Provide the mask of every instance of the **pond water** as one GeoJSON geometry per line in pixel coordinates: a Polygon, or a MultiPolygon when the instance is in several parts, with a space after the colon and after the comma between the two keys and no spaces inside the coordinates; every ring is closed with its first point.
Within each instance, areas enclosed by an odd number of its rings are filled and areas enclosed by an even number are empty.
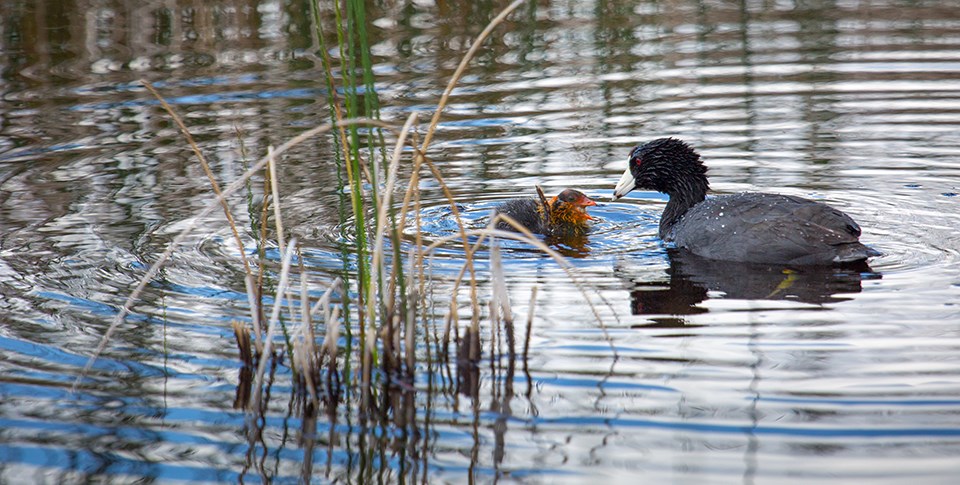
{"type": "MultiPolygon", "coordinates": [[[[469,226],[482,227],[496,203],[543,187],[550,194],[575,186],[598,200],[595,229],[580,246],[554,246],[569,257],[577,278],[527,244],[503,242],[508,291],[519,321],[533,313],[529,356],[514,367],[490,356],[490,321],[480,322],[486,347],[473,395],[442,392],[425,369],[410,392],[413,421],[404,426],[361,427],[350,408],[311,423],[290,410],[290,368],[279,364],[269,410],[258,420],[233,407],[241,366],[230,322],[248,319],[241,265],[223,215],[195,216],[212,198],[204,173],[173,123],[137,80],[149,79],[180,112],[224,185],[243,173],[245,161],[330,118],[308,1],[122,2],[0,2],[0,483],[276,481],[576,483],[594,479],[695,483],[902,482],[951,483],[960,475],[960,68],[960,12],[939,2],[881,0],[747,1],[543,1],[526,3],[496,30],[453,94],[431,151],[469,226]],[[655,237],[664,196],[642,191],[611,203],[612,190],[634,145],[663,136],[681,137],[703,153],[714,193],[762,190],[823,200],[849,213],[863,228],[862,241],[883,252],[868,268],[787,271],[674,257],[655,237]],[[200,223],[136,304],[77,393],[70,388],[138,280],[186,223],[200,223]]],[[[453,71],[472,40],[507,2],[368,2],[369,31],[383,120],[399,126],[411,111],[427,121],[453,71]]],[[[313,282],[326,285],[343,271],[342,245],[353,241],[338,209],[342,199],[331,139],[325,134],[289,152],[279,168],[286,225],[301,242],[313,282]]],[[[441,187],[427,179],[422,185],[424,237],[431,243],[456,231],[441,187]]],[[[455,243],[442,246],[431,262],[434,305],[448,306],[450,282],[463,263],[463,248],[455,243]]],[[[231,200],[242,227],[250,227],[245,199],[231,200]]],[[[331,5],[319,12],[334,43],[331,5]]],[[[481,279],[480,300],[489,300],[490,285],[481,279]]],[[[490,251],[477,253],[481,269],[490,251]]]]}

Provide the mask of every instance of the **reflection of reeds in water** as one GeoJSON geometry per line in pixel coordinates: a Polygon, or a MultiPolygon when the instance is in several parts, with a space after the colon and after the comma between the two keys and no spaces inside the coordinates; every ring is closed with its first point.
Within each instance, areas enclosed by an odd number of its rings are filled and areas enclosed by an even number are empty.
{"type": "MultiPolygon", "coordinates": [[[[364,32],[346,31],[342,25],[364,25],[363,2],[348,0],[343,13],[337,10],[343,84],[339,92],[325,45],[320,45],[330,96],[331,123],[312,129],[269,152],[233,183],[221,190],[187,127],[153,87],[144,83],[174,119],[200,160],[218,198],[192,220],[198,221],[221,204],[241,255],[250,310],[250,325],[233,322],[241,362],[235,406],[252,412],[248,432],[251,450],[264,445],[265,410],[270,406],[272,384],[281,365],[290,366],[294,385],[288,409],[302,420],[300,443],[309,458],[317,441],[317,416],[323,411],[331,422],[327,446],[356,446],[360,462],[352,471],[362,483],[387,462],[384,453],[400,453],[404,466],[415,462],[415,469],[400,473],[426,476],[433,394],[447,391],[456,403],[458,394],[471,398],[476,433],[479,411],[481,344],[480,323],[482,315],[473,255],[482,244],[490,245],[490,275],[492,294],[488,304],[490,370],[495,378],[494,399],[508,413],[517,356],[514,323],[497,238],[520,239],[551,255],[578,282],[569,263],[524,228],[504,215],[497,215],[484,230],[467,230],[460,219],[456,203],[438,168],[426,154],[447,100],[470,60],[494,27],[523,2],[516,0],[491,22],[468,51],[447,87],[422,139],[412,130],[418,120],[413,113],[399,130],[375,119],[378,111],[364,32]],[[286,239],[276,164],[282,154],[305,139],[332,130],[348,199],[341,220],[352,219],[355,244],[343,260],[358,262],[354,272],[347,271],[323,288],[310,288],[296,239],[286,239]],[[452,293],[442,333],[434,323],[427,262],[435,247],[456,242],[463,245],[464,265],[452,284],[452,293]],[[432,177],[443,190],[459,226],[457,235],[426,245],[421,242],[419,213],[421,177],[432,177]],[[247,186],[253,233],[258,247],[256,263],[249,261],[237,226],[226,203],[226,197],[247,186]],[[470,324],[461,330],[457,296],[465,278],[469,289],[470,324]],[[273,239],[280,252],[280,271],[268,278],[266,250],[273,239]],[[345,437],[337,436],[336,420],[357,421],[361,427],[345,437]],[[402,255],[401,231],[407,226],[415,228],[415,244],[402,255]],[[257,199],[247,181],[257,173],[264,177],[263,197],[257,199]],[[401,163],[411,164],[409,179],[400,180],[398,174],[401,163]],[[498,221],[505,220],[519,232],[496,231],[498,221]],[[385,129],[397,138],[390,150],[382,134],[385,129]],[[448,353],[452,338],[457,341],[455,358],[448,353]],[[356,91],[361,84],[365,87],[362,105],[356,91]],[[505,336],[507,368],[502,369],[505,336]],[[343,104],[333,94],[344,91],[343,104]],[[267,215],[273,216],[272,239],[267,215]],[[416,382],[425,383],[425,392],[417,389],[416,382]],[[400,432],[377,433],[389,427],[400,432]],[[282,334],[284,345],[274,349],[282,334]],[[418,371],[426,377],[415,382],[418,371]],[[383,436],[394,437],[385,444],[383,436]]],[[[192,222],[148,271],[104,337],[98,355],[142,289],[192,228],[192,222]]],[[[247,463],[269,481],[267,467],[251,453],[247,463]]],[[[527,326],[527,340],[522,355],[526,359],[536,290],[534,286],[527,326]]],[[[313,459],[305,459],[302,470],[304,482],[312,476],[313,459]]]]}

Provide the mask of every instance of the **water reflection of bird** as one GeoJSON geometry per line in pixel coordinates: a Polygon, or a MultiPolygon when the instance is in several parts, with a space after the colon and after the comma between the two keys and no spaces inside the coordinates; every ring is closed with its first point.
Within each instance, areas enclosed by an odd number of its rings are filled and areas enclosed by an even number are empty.
{"type": "MultiPolygon", "coordinates": [[[[581,237],[589,230],[589,221],[593,219],[586,211],[587,207],[597,205],[594,201],[578,190],[568,188],[548,200],[544,197],[539,199],[533,198],[516,199],[504,202],[496,207],[496,213],[505,214],[524,226],[532,232],[548,236],[559,237],[581,237]]],[[[515,230],[512,226],[501,220],[497,225],[497,229],[508,230],[515,230]]]]}
{"type": "Polygon", "coordinates": [[[614,201],[636,188],[651,189],[667,194],[669,201],[661,217],[659,228],[660,238],[692,253],[709,259],[762,263],[782,263],[798,265],[827,265],[853,263],[881,254],[859,242],[860,228],[848,215],[825,204],[793,196],[759,193],[745,193],[705,198],[709,187],[706,171],[698,153],[682,141],[671,138],[661,138],[636,147],[631,153],[628,167],[615,188],[614,201]]]}
{"type": "Polygon", "coordinates": [[[778,300],[799,302],[818,305],[837,303],[851,299],[850,295],[862,292],[862,279],[880,279],[881,275],[873,273],[866,263],[853,264],[843,268],[820,266],[806,266],[788,269],[781,265],[770,265],[714,260],[675,250],[669,250],[670,266],[667,270],[669,281],[637,282],[631,291],[631,309],[633,314],[661,315],[654,320],[659,324],[672,321],[675,325],[685,325],[684,320],[669,318],[664,315],[684,316],[708,312],[707,308],[699,305],[714,293],[720,298],[727,300],[778,300]]]}

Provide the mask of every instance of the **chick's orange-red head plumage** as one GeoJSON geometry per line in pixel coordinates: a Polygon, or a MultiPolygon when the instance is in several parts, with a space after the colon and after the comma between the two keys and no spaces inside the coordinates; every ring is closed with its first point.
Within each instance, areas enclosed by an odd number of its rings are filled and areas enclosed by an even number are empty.
{"type": "Polygon", "coordinates": [[[586,207],[595,206],[596,202],[591,199],[581,192],[573,189],[567,189],[562,192],[550,200],[551,216],[555,224],[562,224],[585,225],[586,222],[593,219],[586,211],[586,207]]]}

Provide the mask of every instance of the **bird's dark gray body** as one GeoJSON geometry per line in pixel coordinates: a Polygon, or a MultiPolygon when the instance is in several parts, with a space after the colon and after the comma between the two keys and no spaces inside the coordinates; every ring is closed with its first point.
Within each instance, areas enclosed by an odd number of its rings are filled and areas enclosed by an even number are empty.
{"type": "Polygon", "coordinates": [[[721,260],[806,265],[825,265],[855,262],[880,254],[858,241],[861,229],[848,215],[825,204],[794,196],[762,193],[743,193],[708,198],[692,207],[671,227],[661,227],[660,238],[702,257],[721,260]]]}

